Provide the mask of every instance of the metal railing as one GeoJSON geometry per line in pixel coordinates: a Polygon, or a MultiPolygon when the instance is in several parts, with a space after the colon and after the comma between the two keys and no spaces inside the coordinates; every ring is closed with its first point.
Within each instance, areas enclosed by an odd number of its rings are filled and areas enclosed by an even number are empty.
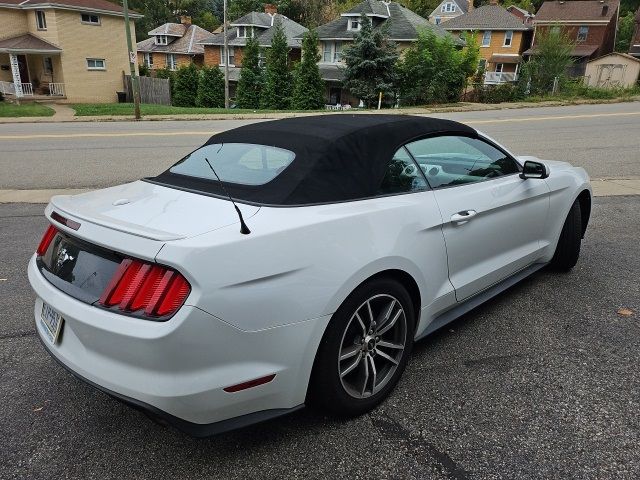
{"type": "Polygon", "coordinates": [[[514,72],[485,72],[485,76],[484,81],[485,84],[490,84],[511,82],[515,82],[518,78],[518,74],[514,72]]]}
{"type": "Polygon", "coordinates": [[[23,96],[33,96],[33,88],[31,83],[21,83],[23,96]]]}
{"type": "Polygon", "coordinates": [[[15,95],[15,86],[12,82],[0,81],[0,92],[4,95],[15,95]]]}
{"type": "Polygon", "coordinates": [[[65,96],[64,83],[50,83],[48,84],[49,90],[49,95],[52,96],[65,96]]]}

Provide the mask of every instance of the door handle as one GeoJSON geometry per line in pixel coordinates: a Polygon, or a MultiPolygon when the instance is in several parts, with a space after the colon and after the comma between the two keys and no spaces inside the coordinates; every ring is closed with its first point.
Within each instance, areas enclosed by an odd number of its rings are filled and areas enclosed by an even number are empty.
{"type": "Polygon", "coordinates": [[[451,217],[451,221],[452,223],[461,224],[465,223],[477,214],[478,213],[474,210],[466,210],[453,214],[451,217]]]}

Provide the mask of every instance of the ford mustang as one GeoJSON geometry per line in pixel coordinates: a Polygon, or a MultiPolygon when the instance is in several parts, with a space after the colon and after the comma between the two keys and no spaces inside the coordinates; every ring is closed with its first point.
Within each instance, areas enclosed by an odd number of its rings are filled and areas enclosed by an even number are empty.
{"type": "Polygon", "coordinates": [[[53,197],[45,212],[49,225],[27,269],[36,297],[34,322],[45,349],[63,366],[88,383],[194,436],[209,435],[281,415],[310,403],[339,415],[359,415],[373,408],[392,392],[408,362],[413,343],[541,268],[569,271],[576,263],[590,215],[592,194],[587,173],[564,162],[515,156],[497,142],[467,125],[439,119],[394,115],[343,114],[286,119],[253,124],[220,133],[157,176],[80,195],[53,197]]]}

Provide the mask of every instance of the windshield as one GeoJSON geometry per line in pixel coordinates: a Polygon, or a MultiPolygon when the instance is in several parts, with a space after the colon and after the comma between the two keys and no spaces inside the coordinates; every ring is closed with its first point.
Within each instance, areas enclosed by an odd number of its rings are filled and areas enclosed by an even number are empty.
{"type": "Polygon", "coordinates": [[[169,169],[173,173],[217,181],[215,176],[205,159],[209,161],[223,182],[247,185],[263,185],[274,179],[280,173],[292,162],[295,156],[293,152],[284,149],[262,145],[237,143],[226,143],[206,145],[192,152],[169,169]]]}

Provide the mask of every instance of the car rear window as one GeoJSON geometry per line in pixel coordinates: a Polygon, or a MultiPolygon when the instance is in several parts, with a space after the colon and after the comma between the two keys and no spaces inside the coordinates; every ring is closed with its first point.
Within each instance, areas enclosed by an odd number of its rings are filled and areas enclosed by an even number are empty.
{"type": "Polygon", "coordinates": [[[170,169],[172,173],[216,181],[216,176],[207,162],[208,161],[223,182],[245,185],[262,185],[271,181],[287,167],[291,164],[295,156],[293,152],[280,148],[254,144],[232,143],[206,145],[196,150],[183,158],[170,169]]]}

